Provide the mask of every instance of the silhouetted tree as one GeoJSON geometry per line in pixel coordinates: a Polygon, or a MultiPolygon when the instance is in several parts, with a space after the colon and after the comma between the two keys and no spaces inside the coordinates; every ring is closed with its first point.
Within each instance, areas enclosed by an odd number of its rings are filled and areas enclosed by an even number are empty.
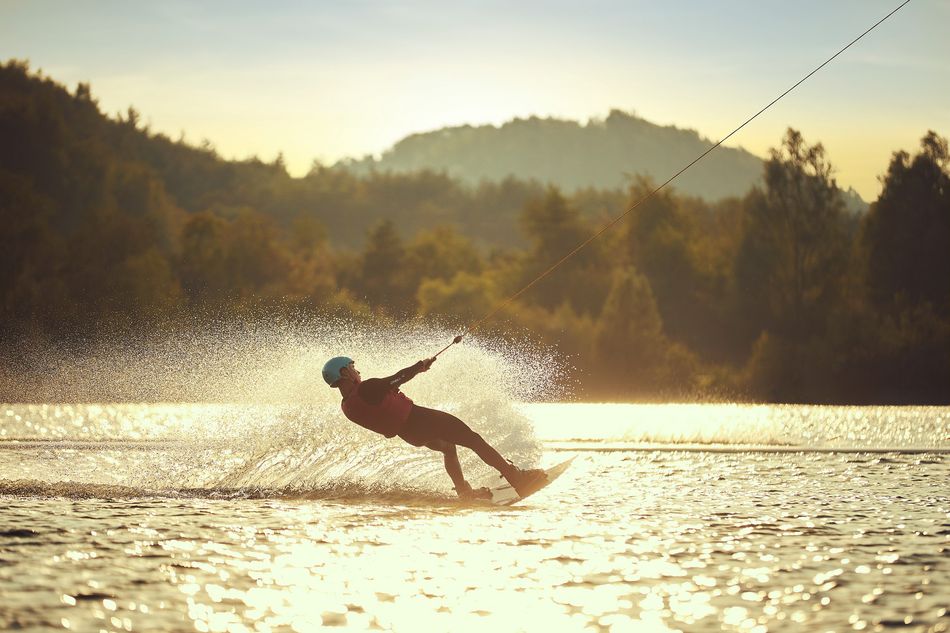
{"type": "Polygon", "coordinates": [[[767,330],[798,340],[820,333],[832,302],[837,295],[849,252],[848,230],[849,221],[821,144],[808,146],[799,132],[789,128],[781,148],[772,150],[765,166],[765,190],[754,189],[746,200],[746,230],[736,262],[737,284],[751,331],[767,330]]]}
{"type": "Polygon", "coordinates": [[[359,263],[358,277],[355,281],[355,291],[373,310],[380,310],[393,314],[404,315],[414,300],[414,292],[410,290],[405,282],[405,268],[406,253],[403,243],[391,221],[382,221],[369,232],[366,245],[359,263]]]}
{"type": "Polygon", "coordinates": [[[182,235],[180,272],[183,286],[192,301],[199,303],[221,300],[228,293],[228,258],[226,238],[227,222],[211,213],[206,211],[191,216],[185,224],[182,235]]]}
{"type": "MultiPolygon", "coordinates": [[[[269,316],[337,313],[358,319],[430,317],[470,324],[559,259],[653,186],[641,179],[628,190],[587,188],[572,193],[514,177],[468,185],[440,171],[351,173],[348,169],[315,167],[304,179],[290,178],[281,159],[225,161],[207,143],[196,147],[149,131],[134,108],[113,118],[102,114],[87,83],[73,93],[15,61],[0,65],[0,396],[12,367],[28,366],[34,343],[72,349],[164,328],[189,328],[207,316],[246,320],[269,316]]],[[[483,336],[513,335],[556,347],[570,363],[566,376],[586,397],[681,396],[699,384],[715,388],[740,386],[747,396],[772,400],[950,403],[950,218],[947,141],[930,132],[917,156],[896,153],[884,179],[884,191],[863,222],[859,250],[850,248],[855,218],[844,209],[821,145],[809,146],[791,129],[765,165],[764,186],[744,197],[712,203],[665,190],[635,210],[621,231],[608,231],[480,327],[483,336]]],[[[656,127],[621,112],[587,126],[536,118],[513,123],[504,134],[529,145],[543,172],[584,179],[615,178],[589,161],[582,174],[560,160],[592,137],[623,154],[627,137],[653,145],[675,136],[695,146],[696,134],[656,127]],[[536,149],[553,129],[557,138],[545,150],[536,149]]],[[[447,131],[438,140],[461,148],[491,130],[472,128],[447,131]]],[[[429,135],[399,149],[429,148],[429,135]]]]}
{"type": "MultiPolygon", "coordinates": [[[[522,226],[531,243],[531,248],[524,260],[523,274],[520,285],[528,283],[578,246],[593,233],[588,223],[583,220],[579,213],[556,188],[550,187],[543,198],[532,199],[526,204],[521,217],[522,226]]],[[[568,301],[577,313],[599,314],[610,281],[604,273],[603,243],[594,241],[571,257],[570,266],[563,266],[557,270],[557,276],[543,279],[531,291],[531,301],[548,308],[553,308],[568,301]]]]}
{"type": "Polygon", "coordinates": [[[62,243],[48,225],[52,203],[34,191],[28,178],[0,170],[0,255],[0,324],[4,325],[0,340],[8,336],[15,336],[20,325],[25,326],[42,315],[43,310],[53,307],[51,297],[43,295],[47,284],[55,281],[58,274],[57,264],[61,254],[62,243]]]}
{"type": "Polygon", "coordinates": [[[467,323],[482,316],[499,298],[491,280],[484,276],[478,276],[461,270],[449,280],[438,278],[427,278],[418,286],[418,313],[423,316],[443,316],[456,317],[459,323],[467,323]]]}
{"type": "Polygon", "coordinates": [[[602,366],[601,380],[615,390],[633,393],[652,393],[682,386],[681,380],[692,373],[691,360],[680,350],[674,348],[664,334],[662,322],[649,283],[645,277],[631,267],[617,270],[613,273],[612,285],[601,315],[597,323],[594,344],[595,355],[602,366]]]}
{"type": "Polygon", "coordinates": [[[867,253],[867,285],[874,304],[892,315],[897,315],[902,309],[922,303],[929,303],[938,314],[944,317],[950,316],[950,173],[947,168],[950,157],[947,140],[930,131],[921,141],[921,152],[912,158],[905,152],[896,152],[883,179],[883,190],[877,202],[872,205],[863,226],[863,243],[867,253]]]}

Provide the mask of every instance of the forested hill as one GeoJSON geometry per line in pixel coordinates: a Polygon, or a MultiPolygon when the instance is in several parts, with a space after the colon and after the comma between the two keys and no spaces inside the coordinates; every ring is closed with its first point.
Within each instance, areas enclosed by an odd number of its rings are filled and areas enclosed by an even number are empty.
{"type": "MultiPolygon", "coordinates": [[[[110,217],[135,219],[159,217],[170,226],[177,226],[191,215],[206,213],[228,220],[253,213],[284,229],[306,224],[339,249],[361,246],[369,229],[383,220],[391,221],[405,237],[425,227],[451,224],[484,248],[523,246],[516,218],[526,200],[544,193],[541,184],[511,180],[474,187],[432,171],[395,175],[377,173],[365,177],[319,166],[302,178],[291,178],[280,158],[272,162],[222,159],[208,140],[197,146],[151,131],[134,108],[113,118],[101,111],[89,84],[79,84],[72,92],[52,79],[30,71],[28,62],[13,60],[0,64],[0,197],[7,191],[10,177],[20,184],[16,197],[31,196],[31,206],[43,207],[42,217],[58,231],[91,225],[90,216],[108,211],[110,217]]],[[[583,209],[587,213],[615,212],[623,204],[624,194],[619,190],[592,197],[604,199],[583,209]]]]}
{"type": "MultiPolygon", "coordinates": [[[[328,313],[367,323],[416,319],[465,325],[498,304],[506,308],[481,328],[483,336],[523,337],[526,332],[576,362],[565,380],[576,381],[579,394],[592,398],[740,397],[773,401],[950,403],[950,152],[946,138],[927,130],[916,154],[896,150],[882,178],[882,194],[863,215],[847,211],[822,147],[790,128],[762,166],[762,183],[743,195],[710,202],[669,188],[655,196],[548,278],[517,296],[542,271],[651,189],[647,180],[633,179],[628,186],[567,191],[535,181],[511,178],[470,185],[434,170],[400,174],[376,170],[364,175],[318,166],[302,179],[289,176],[281,161],[225,161],[209,146],[196,147],[150,132],[134,109],[114,119],[102,113],[87,84],[71,91],[15,61],[0,67],[0,400],[33,401],[64,350],[78,355],[141,337],[271,319],[323,319],[328,313]]],[[[151,397],[131,392],[94,395],[98,399],[151,397]]],[[[90,397],[89,393],[53,391],[47,398],[90,397]]]]}
{"type": "MultiPolygon", "coordinates": [[[[400,141],[378,159],[370,157],[337,164],[360,174],[375,170],[410,172],[425,168],[446,171],[449,175],[473,183],[482,180],[501,180],[509,176],[539,180],[570,191],[587,187],[606,188],[623,187],[631,174],[645,175],[660,183],[714,144],[693,130],[659,126],[631,114],[614,109],[605,120],[592,120],[586,124],[553,118],[515,119],[498,127],[490,125],[450,127],[430,132],[411,135],[400,141]]],[[[676,181],[677,190],[710,200],[743,195],[754,185],[761,182],[762,160],[745,150],[722,147],[676,181]]]]}

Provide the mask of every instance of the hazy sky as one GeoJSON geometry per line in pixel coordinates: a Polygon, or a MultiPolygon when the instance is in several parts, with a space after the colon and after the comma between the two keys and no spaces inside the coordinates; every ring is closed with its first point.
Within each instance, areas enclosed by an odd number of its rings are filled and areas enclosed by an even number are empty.
{"type": "MultiPolygon", "coordinates": [[[[457,124],[498,124],[517,116],[548,115],[584,121],[605,116],[613,108],[631,110],[652,122],[696,129],[704,136],[717,140],[901,2],[897,0],[611,0],[532,2],[339,1],[333,2],[100,2],[0,0],[0,60],[23,58],[72,90],[78,81],[89,81],[102,109],[111,114],[134,105],[153,129],[196,142],[207,137],[225,157],[271,159],[282,150],[293,175],[305,174],[314,159],[330,164],[342,157],[381,152],[407,134],[457,124]]],[[[950,136],[950,0],[915,0],[730,141],[761,156],[779,141],[787,125],[800,129],[809,142],[822,141],[838,171],[839,185],[855,187],[867,199],[875,198],[892,150],[915,151],[928,128],[950,136]]]]}

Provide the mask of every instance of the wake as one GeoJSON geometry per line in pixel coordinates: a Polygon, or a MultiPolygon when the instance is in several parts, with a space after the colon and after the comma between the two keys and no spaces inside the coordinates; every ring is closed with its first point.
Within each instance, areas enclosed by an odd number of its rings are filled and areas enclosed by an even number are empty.
{"type": "MultiPolygon", "coordinates": [[[[123,350],[100,351],[83,358],[59,362],[57,370],[37,380],[36,392],[55,398],[146,401],[150,404],[40,404],[0,406],[0,491],[33,490],[42,495],[54,493],[136,496],[146,491],[194,495],[251,495],[287,498],[422,497],[447,494],[452,490],[439,453],[375,434],[347,421],[339,410],[338,393],[324,385],[320,371],[326,358],[343,353],[357,359],[365,376],[388,375],[431,354],[452,335],[443,329],[375,327],[370,338],[365,330],[345,321],[274,326],[175,338],[123,350]]],[[[529,418],[511,403],[551,396],[558,366],[551,354],[509,342],[474,338],[442,355],[432,369],[404,385],[403,392],[422,405],[445,409],[468,423],[507,458],[525,467],[537,464],[542,448],[529,418]]],[[[475,482],[495,473],[470,451],[462,448],[458,454],[467,477],[475,482]]]]}

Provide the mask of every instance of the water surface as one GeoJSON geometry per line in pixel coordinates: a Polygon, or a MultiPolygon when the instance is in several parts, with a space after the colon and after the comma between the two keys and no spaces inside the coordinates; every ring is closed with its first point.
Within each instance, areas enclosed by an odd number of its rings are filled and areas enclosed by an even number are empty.
{"type": "MultiPolygon", "coordinates": [[[[331,405],[306,406],[178,405],[7,405],[0,409],[0,627],[29,629],[196,631],[313,630],[318,627],[418,631],[655,630],[660,631],[947,630],[950,577],[950,408],[783,407],[728,405],[526,405],[505,411],[468,404],[459,412],[515,462],[551,464],[577,454],[571,470],[549,488],[514,508],[464,506],[454,501],[438,455],[372,435],[342,421],[331,405]]],[[[493,481],[495,476],[465,450],[462,463],[474,481],[493,481]]]]}

